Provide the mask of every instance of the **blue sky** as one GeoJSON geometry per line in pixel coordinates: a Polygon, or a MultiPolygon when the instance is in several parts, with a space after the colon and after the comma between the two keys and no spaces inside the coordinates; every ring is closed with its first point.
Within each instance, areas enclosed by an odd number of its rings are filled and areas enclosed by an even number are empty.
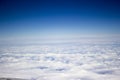
{"type": "Polygon", "coordinates": [[[89,35],[114,35],[120,35],[120,9],[119,0],[0,0],[0,38],[6,38],[4,39],[13,38],[48,38],[46,37],[52,38],[59,37],[63,38],[80,36],[89,35]]]}

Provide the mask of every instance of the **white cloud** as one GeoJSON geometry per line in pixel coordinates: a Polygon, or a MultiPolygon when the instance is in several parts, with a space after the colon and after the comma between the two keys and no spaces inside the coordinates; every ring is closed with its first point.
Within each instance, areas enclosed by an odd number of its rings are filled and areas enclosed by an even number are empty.
{"type": "Polygon", "coordinates": [[[97,41],[93,43],[89,42],[81,44],[82,42],[73,43],[65,44],[51,44],[31,45],[11,46],[1,48],[0,51],[1,52],[0,57],[0,77],[12,77],[29,79],[34,80],[34,79],[37,80],[118,80],[120,79],[119,74],[120,76],[120,58],[119,51],[120,53],[120,48],[119,44],[112,44],[116,42],[114,42],[108,41],[106,44],[106,41],[102,40],[102,43],[97,41]]]}

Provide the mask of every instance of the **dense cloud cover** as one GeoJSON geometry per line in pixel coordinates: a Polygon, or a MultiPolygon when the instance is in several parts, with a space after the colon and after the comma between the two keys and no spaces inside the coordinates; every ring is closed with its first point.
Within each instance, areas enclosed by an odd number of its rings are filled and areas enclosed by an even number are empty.
{"type": "Polygon", "coordinates": [[[29,44],[22,45],[2,46],[1,45],[0,52],[0,77],[20,78],[28,79],[33,80],[119,80],[120,78],[120,46],[119,41],[113,40],[115,41],[109,41],[111,40],[105,41],[107,40],[97,41],[93,41],[95,42],[88,41],[88,42],[83,40],[83,41],[60,44],[58,43],[45,44],[33,45],[35,44],[27,45],[29,44]]]}

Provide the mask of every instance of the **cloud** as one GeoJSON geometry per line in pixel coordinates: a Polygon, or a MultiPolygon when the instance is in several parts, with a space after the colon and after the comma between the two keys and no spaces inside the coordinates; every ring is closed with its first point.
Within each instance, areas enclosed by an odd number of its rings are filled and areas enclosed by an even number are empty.
{"type": "Polygon", "coordinates": [[[120,66],[119,59],[120,55],[119,54],[119,46],[113,41],[108,41],[106,44],[106,40],[102,40],[101,42],[97,42],[91,43],[91,41],[86,43],[81,44],[80,42],[74,43],[64,44],[54,43],[56,44],[51,44],[29,45],[22,45],[10,46],[2,47],[0,50],[1,54],[0,55],[0,77],[8,77],[23,78],[33,80],[78,80],[119,80],[120,70],[119,71],[120,66]]]}

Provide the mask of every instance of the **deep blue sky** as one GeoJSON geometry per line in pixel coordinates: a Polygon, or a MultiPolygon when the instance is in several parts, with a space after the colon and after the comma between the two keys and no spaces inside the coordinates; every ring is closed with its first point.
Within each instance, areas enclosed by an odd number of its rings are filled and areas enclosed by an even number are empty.
{"type": "Polygon", "coordinates": [[[32,38],[55,37],[71,37],[85,35],[120,35],[120,0],[0,0],[0,38],[32,38]]]}

